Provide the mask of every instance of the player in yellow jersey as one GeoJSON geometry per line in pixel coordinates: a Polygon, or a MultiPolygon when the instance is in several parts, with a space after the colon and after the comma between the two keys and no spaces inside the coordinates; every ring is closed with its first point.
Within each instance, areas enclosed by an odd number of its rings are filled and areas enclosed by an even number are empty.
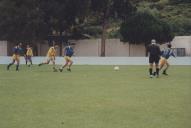
{"type": "Polygon", "coordinates": [[[46,61],[39,64],[39,66],[46,64],[49,64],[50,62],[50,60],[53,64],[53,71],[55,71],[56,73],[57,69],[55,67],[56,51],[56,50],[58,46],[57,45],[53,45],[55,46],[50,47],[47,53],[47,57],[46,61]]]}
{"type": "Polygon", "coordinates": [[[162,53],[160,61],[160,65],[159,63],[160,67],[160,71],[163,67],[165,67],[162,73],[164,75],[168,75],[166,72],[170,65],[168,62],[168,60],[171,56],[175,57],[175,55],[172,48],[171,49],[172,46],[169,42],[167,45],[167,49],[163,50],[162,53]]]}
{"type": "Polygon", "coordinates": [[[28,45],[27,46],[26,51],[27,49],[25,58],[26,60],[26,65],[29,61],[31,63],[28,64],[29,68],[32,64],[32,60],[33,52],[32,48],[28,45]]]}

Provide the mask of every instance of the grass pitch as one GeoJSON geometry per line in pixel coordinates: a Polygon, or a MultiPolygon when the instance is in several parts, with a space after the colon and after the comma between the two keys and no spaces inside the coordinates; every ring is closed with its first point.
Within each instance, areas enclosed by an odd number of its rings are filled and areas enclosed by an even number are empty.
{"type": "Polygon", "coordinates": [[[11,67],[10,71],[6,71],[6,65],[0,65],[0,128],[191,128],[191,122],[191,66],[171,66],[168,72],[170,76],[160,76],[160,78],[148,78],[148,66],[120,66],[120,71],[114,71],[112,66],[72,66],[72,72],[63,71],[62,73],[58,72],[52,72],[52,66],[44,66],[40,67],[36,66],[29,68],[24,65],[20,66],[20,71],[16,73],[14,65],[11,67]]]}

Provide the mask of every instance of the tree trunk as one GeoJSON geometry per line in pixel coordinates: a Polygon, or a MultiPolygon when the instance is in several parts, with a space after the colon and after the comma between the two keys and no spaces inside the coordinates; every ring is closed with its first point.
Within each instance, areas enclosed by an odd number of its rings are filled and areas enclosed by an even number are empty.
{"type": "Polygon", "coordinates": [[[59,51],[61,57],[62,55],[62,50],[63,46],[62,48],[62,42],[60,42],[60,44],[59,48],[60,46],[59,51]]]}
{"type": "Polygon", "coordinates": [[[104,57],[105,55],[105,44],[107,37],[107,30],[109,19],[110,8],[111,4],[111,0],[108,0],[107,8],[106,9],[103,16],[102,30],[101,45],[101,56],[104,57]]]}
{"type": "Polygon", "coordinates": [[[61,30],[59,35],[58,36],[59,48],[59,56],[62,56],[63,43],[62,36],[62,30],[61,30]]]}
{"type": "Polygon", "coordinates": [[[106,31],[107,27],[106,29],[106,23],[105,19],[104,19],[102,27],[102,31],[101,42],[101,56],[104,57],[105,55],[105,44],[107,36],[106,31]]]}
{"type": "Polygon", "coordinates": [[[130,48],[131,44],[129,42],[129,58],[131,56],[130,52],[130,48]]]}
{"type": "Polygon", "coordinates": [[[147,58],[148,54],[148,50],[147,49],[148,45],[145,44],[145,55],[147,58]]]}

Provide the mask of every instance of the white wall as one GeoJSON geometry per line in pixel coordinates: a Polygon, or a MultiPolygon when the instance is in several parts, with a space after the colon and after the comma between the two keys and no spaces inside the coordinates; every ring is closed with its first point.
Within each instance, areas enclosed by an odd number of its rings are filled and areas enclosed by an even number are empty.
{"type": "MultiPolygon", "coordinates": [[[[127,43],[121,42],[120,39],[107,39],[105,45],[105,55],[108,57],[119,57],[136,56],[145,56],[145,49],[144,45],[130,45],[127,43]]],[[[100,56],[101,50],[101,39],[90,39],[86,40],[74,40],[70,42],[77,44],[74,47],[75,55],[78,56],[100,56]]]]}
{"type": "Polygon", "coordinates": [[[73,43],[77,44],[74,46],[75,55],[78,56],[99,56],[99,46],[100,40],[98,39],[93,39],[89,40],[79,40],[75,41],[75,40],[69,42],[73,43]]]}
{"type": "MultiPolygon", "coordinates": [[[[108,39],[106,40],[105,53],[107,57],[126,57],[130,56],[135,57],[144,57],[145,55],[145,49],[144,45],[130,45],[127,43],[120,42],[120,39],[108,39]]],[[[88,39],[84,40],[75,40],[69,41],[76,44],[74,47],[75,55],[79,57],[87,56],[85,57],[92,56],[100,56],[101,48],[101,39],[88,39]]],[[[179,48],[185,48],[186,50],[186,56],[191,56],[191,36],[178,36],[174,38],[172,42],[172,47],[179,48]]],[[[44,56],[47,54],[47,51],[49,47],[47,42],[46,41],[44,42],[39,42],[38,45],[38,51],[39,55],[44,56]]],[[[2,56],[7,55],[7,42],[5,41],[0,41],[0,55],[2,56]]],[[[9,50],[14,46],[9,46],[9,47],[8,51],[9,50]]],[[[162,45],[161,47],[166,47],[166,45],[162,45]]],[[[58,55],[60,54],[57,51],[58,55]]]]}
{"type": "Polygon", "coordinates": [[[185,48],[186,52],[186,56],[191,56],[191,36],[176,36],[171,43],[172,43],[172,47],[179,48],[185,48]]]}
{"type": "MultiPolygon", "coordinates": [[[[148,65],[148,57],[73,57],[74,64],[79,65],[148,65]]],[[[169,60],[169,63],[172,65],[191,65],[191,57],[181,57],[173,58],[172,56],[169,60]]],[[[0,57],[0,64],[7,64],[11,62],[11,57],[1,56],[0,57]]],[[[39,64],[41,62],[46,60],[46,57],[33,57],[33,63],[35,64],[39,64]]],[[[56,60],[56,64],[63,64],[64,62],[64,58],[62,57],[57,57],[56,60]]],[[[21,64],[25,64],[25,61],[23,57],[21,57],[21,64]]]]}
{"type": "Polygon", "coordinates": [[[7,41],[0,41],[0,56],[7,56],[7,41]]]}

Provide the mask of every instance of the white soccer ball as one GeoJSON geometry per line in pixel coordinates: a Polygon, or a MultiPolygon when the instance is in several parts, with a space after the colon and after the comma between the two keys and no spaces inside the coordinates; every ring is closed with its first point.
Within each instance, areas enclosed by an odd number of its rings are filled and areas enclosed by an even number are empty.
{"type": "Polygon", "coordinates": [[[114,68],[115,71],[119,70],[119,68],[120,67],[116,66],[114,68]]]}

